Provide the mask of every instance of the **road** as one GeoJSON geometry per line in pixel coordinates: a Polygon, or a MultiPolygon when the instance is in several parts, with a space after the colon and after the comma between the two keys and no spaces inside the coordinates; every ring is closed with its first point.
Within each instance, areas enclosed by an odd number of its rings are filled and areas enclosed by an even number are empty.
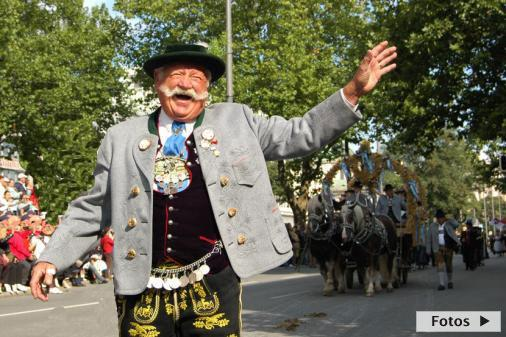
{"type": "MultiPolygon", "coordinates": [[[[315,269],[305,269],[298,273],[291,268],[278,268],[270,272],[243,281],[243,337],[326,336],[366,337],[399,336],[423,336],[415,331],[415,311],[420,310],[444,311],[448,310],[503,311],[502,324],[504,333],[506,309],[506,294],[504,290],[506,277],[506,258],[493,257],[485,261],[486,265],[473,272],[465,271],[461,262],[461,257],[457,255],[455,266],[455,289],[441,292],[436,290],[436,275],[432,268],[410,273],[408,285],[390,294],[383,292],[372,298],[365,297],[361,289],[351,289],[345,294],[336,294],[330,298],[321,296],[322,282],[320,276],[315,269]]],[[[30,296],[1,296],[0,301],[0,337],[60,337],[67,336],[82,337],[87,336],[112,337],[117,335],[115,312],[111,284],[101,285],[91,285],[84,288],[74,288],[62,295],[53,295],[48,303],[35,302],[30,296]]],[[[468,336],[493,336],[499,333],[473,333],[468,336]]],[[[455,336],[455,333],[434,333],[429,336],[455,336]]]]}

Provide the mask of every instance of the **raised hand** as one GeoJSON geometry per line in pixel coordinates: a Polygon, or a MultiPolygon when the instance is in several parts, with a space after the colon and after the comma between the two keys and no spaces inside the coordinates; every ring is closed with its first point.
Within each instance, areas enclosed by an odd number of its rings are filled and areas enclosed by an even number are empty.
{"type": "Polygon", "coordinates": [[[357,104],[359,98],[373,90],[383,75],[384,75],[395,69],[396,64],[391,62],[397,57],[396,48],[395,46],[387,48],[388,44],[388,41],[383,41],[367,52],[362,61],[352,80],[343,88],[344,94],[350,103],[357,104]]]}

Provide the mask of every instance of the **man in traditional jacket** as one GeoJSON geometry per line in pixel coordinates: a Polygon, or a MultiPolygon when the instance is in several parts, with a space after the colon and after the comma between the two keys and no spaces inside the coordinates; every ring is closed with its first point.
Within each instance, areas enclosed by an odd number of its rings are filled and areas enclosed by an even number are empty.
{"type": "Polygon", "coordinates": [[[402,216],[401,211],[406,209],[406,205],[404,200],[398,195],[394,194],[394,189],[392,185],[386,184],[384,190],[384,194],[380,196],[376,208],[376,214],[388,216],[397,224],[401,223],[402,216]]]}
{"type": "Polygon", "coordinates": [[[429,228],[427,242],[427,251],[435,255],[435,261],[437,269],[439,281],[438,290],[445,290],[447,285],[449,290],[454,288],[453,279],[453,254],[460,244],[459,239],[455,233],[455,229],[458,225],[454,219],[448,219],[443,210],[439,209],[435,213],[436,221],[431,224],[429,228]]]}
{"type": "Polygon", "coordinates": [[[147,60],[143,68],[154,80],[161,107],[149,116],[130,119],[109,129],[98,152],[94,186],[88,194],[73,201],[32,273],[31,287],[34,298],[48,300],[40,284],[51,284],[55,273],[69,267],[86,252],[93,248],[101,230],[111,223],[116,236],[113,257],[114,282],[119,318],[120,336],[158,335],[163,336],[240,336],[241,297],[240,278],[249,277],[280,265],[292,256],[292,247],[270,184],[265,160],[280,160],[308,155],[331,142],[362,117],[357,110],[358,99],[373,89],[381,77],[395,68],[395,47],[388,48],[386,40],[367,52],[352,80],[343,88],[309,111],[303,117],[286,120],[280,117],[262,118],[245,105],[232,103],[214,104],[206,107],[209,85],[224,75],[225,63],[201,45],[170,45],[164,53],[147,60]]]}

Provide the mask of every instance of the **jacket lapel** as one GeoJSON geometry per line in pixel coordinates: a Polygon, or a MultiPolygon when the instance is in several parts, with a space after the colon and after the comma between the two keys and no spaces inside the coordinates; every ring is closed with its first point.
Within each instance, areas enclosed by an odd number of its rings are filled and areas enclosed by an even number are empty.
{"type": "Polygon", "coordinates": [[[143,132],[143,134],[137,137],[134,142],[132,148],[132,152],[134,160],[139,170],[147,181],[150,187],[154,179],[153,175],[154,171],[154,161],[156,156],[158,145],[158,133],[156,128],[156,124],[160,109],[158,109],[149,116],[147,130],[143,132]]]}
{"type": "Polygon", "coordinates": [[[209,148],[203,148],[201,145],[202,140],[204,139],[202,133],[207,130],[211,130],[215,133],[215,137],[218,141],[217,148],[219,152],[220,148],[220,136],[216,127],[209,123],[209,118],[205,118],[206,109],[199,117],[196,122],[195,127],[193,132],[196,145],[197,152],[202,170],[203,176],[207,186],[211,186],[217,182],[217,164],[220,160],[220,156],[216,156],[209,148]]]}

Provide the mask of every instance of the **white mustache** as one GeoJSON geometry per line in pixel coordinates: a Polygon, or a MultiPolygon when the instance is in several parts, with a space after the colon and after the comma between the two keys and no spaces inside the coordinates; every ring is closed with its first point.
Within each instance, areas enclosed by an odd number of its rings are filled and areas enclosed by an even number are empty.
{"type": "Polygon", "coordinates": [[[206,91],[200,94],[197,94],[194,89],[183,89],[179,87],[176,87],[173,89],[168,88],[166,85],[161,85],[159,88],[160,92],[167,97],[171,97],[177,95],[185,95],[189,96],[194,100],[205,100],[209,97],[208,91],[206,91]]]}

